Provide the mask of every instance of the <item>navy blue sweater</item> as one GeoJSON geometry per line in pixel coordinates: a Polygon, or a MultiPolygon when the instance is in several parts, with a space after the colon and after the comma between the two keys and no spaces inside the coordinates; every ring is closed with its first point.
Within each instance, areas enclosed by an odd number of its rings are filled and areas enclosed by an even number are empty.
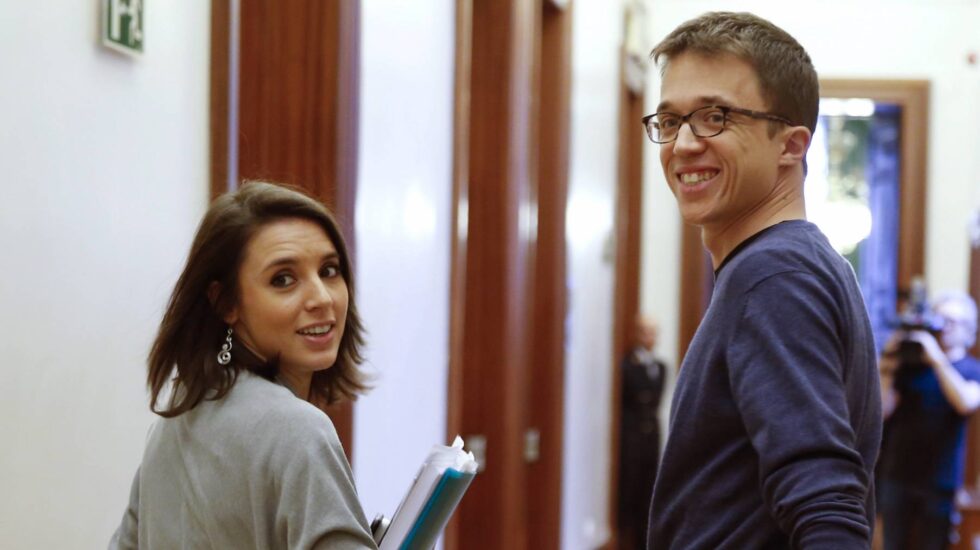
{"type": "Polygon", "coordinates": [[[812,223],[800,220],[784,222],[760,232],[734,250],[718,270],[711,303],[683,361],[671,408],[670,431],[651,505],[648,547],[653,550],[825,548],[837,550],[869,547],[874,514],[873,470],[881,438],[881,405],[874,344],[866,310],[853,270],[812,223]]]}

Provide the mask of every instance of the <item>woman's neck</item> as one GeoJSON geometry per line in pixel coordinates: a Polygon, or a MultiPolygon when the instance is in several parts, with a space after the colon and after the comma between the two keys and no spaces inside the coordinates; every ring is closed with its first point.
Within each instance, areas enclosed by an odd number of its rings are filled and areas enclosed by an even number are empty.
{"type": "MultiPolygon", "coordinates": [[[[302,372],[297,372],[280,365],[277,374],[277,378],[293,392],[297,397],[309,401],[311,382],[312,384],[312,373],[302,372]]],[[[260,353],[245,339],[241,339],[242,345],[262,363],[267,363],[268,359],[260,353]]]]}
{"type": "Polygon", "coordinates": [[[309,400],[312,377],[312,373],[296,373],[287,369],[279,368],[278,378],[298,397],[305,400],[309,400]]]}

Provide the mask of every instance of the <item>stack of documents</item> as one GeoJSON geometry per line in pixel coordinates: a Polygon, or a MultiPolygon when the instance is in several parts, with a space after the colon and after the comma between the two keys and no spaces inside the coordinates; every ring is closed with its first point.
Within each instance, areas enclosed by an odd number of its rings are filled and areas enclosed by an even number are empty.
{"type": "Polygon", "coordinates": [[[464,442],[458,435],[451,446],[435,445],[423,463],[412,485],[385,530],[385,519],[381,519],[380,524],[374,528],[376,541],[379,545],[380,550],[428,550],[432,548],[476,473],[477,464],[472,453],[463,451],[464,442]]]}

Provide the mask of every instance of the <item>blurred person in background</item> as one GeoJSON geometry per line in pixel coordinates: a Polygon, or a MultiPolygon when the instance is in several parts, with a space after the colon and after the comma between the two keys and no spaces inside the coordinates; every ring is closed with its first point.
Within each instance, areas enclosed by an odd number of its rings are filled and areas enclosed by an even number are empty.
{"type": "Polygon", "coordinates": [[[657,358],[655,352],[659,331],[657,323],[648,317],[639,314],[635,320],[633,338],[634,346],[621,363],[621,413],[618,523],[620,532],[620,546],[621,550],[644,549],[648,520],[648,509],[658,467],[661,437],[660,430],[659,409],[667,373],[666,364],[657,358]]]}
{"type": "Polygon", "coordinates": [[[955,492],[963,483],[965,452],[965,428],[968,417],[980,407],[980,361],[968,354],[968,349],[974,344],[977,331],[977,307],[972,298],[963,292],[948,291],[933,299],[932,316],[897,330],[883,348],[879,364],[885,425],[885,434],[878,474],[885,550],[944,550],[948,547],[955,492]]]}

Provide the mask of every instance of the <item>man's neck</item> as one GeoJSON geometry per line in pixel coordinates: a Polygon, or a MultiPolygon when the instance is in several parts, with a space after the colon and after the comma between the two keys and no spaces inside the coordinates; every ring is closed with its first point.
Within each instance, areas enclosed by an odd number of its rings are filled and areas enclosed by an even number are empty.
{"type": "Polygon", "coordinates": [[[717,270],[720,265],[737,246],[760,231],[785,221],[807,219],[801,184],[793,190],[783,190],[769,200],[746,212],[737,219],[728,221],[722,225],[702,225],[702,242],[712,257],[713,269],[717,270]]]}

